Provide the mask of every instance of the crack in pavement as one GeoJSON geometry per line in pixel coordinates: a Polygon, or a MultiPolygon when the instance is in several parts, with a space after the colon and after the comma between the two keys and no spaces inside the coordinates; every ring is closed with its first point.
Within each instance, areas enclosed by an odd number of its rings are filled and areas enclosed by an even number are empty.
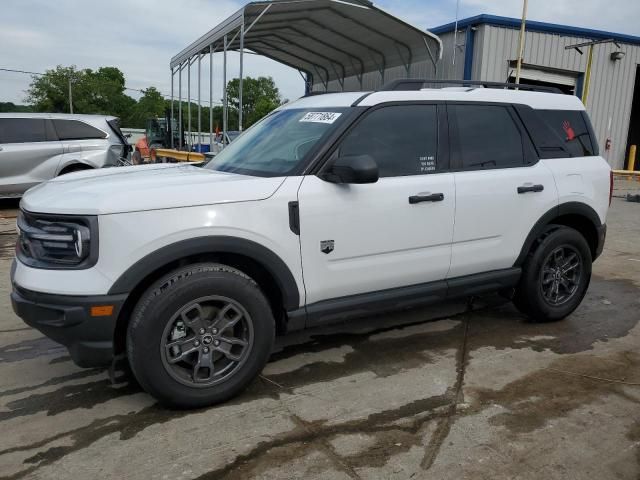
{"type": "Polygon", "coordinates": [[[304,426],[298,423],[294,429],[275,436],[268,440],[259,443],[246,453],[237,456],[233,461],[218,469],[207,472],[196,479],[198,480],[247,479],[264,455],[279,448],[287,447],[283,461],[289,461],[300,457],[302,453],[314,447],[316,441],[332,438],[338,435],[367,433],[372,434],[393,431],[401,431],[416,435],[425,424],[444,414],[441,410],[449,406],[452,400],[447,394],[414,401],[395,409],[387,410],[371,414],[364,419],[352,420],[332,425],[327,425],[325,420],[310,422],[304,422],[304,426]],[[408,425],[399,425],[394,423],[402,420],[409,421],[408,425]]]}
{"type": "MultiPolygon", "coordinates": [[[[300,426],[308,432],[310,436],[318,438],[318,443],[321,449],[327,456],[338,470],[344,473],[354,480],[361,480],[361,478],[353,468],[353,467],[346,462],[335,450],[325,438],[318,436],[317,432],[314,431],[313,427],[310,423],[305,421],[295,414],[291,414],[290,417],[294,423],[300,426]]],[[[285,408],[289,409],[285,404],[285,408]]]]}
{"type": "Polygon", "coordinates": [[[67,375],[51,378],[48,380],[35,385],[20,387],[0,391],[0,398],[2,397],[14,395],[27,392],[32,392],[44,387],[62,384],[71,381],[97,375],[105,371],[103,370],[105,369],[96,368],[92,369],[87,369],[75,372],[67,375]]]}
{"type": "MultiPolygon", "coordinates": [[[[392,411],[386,411],[371,415],[364,421],[347,421],[332,427],[324,425],[325,421],[307,422],[291,412],[287,404],[278,397],[284,408],[289,411],[296,428],[259,444],[247,453],[239,456],[232,462],[219,469],[208,472],[197,478],[197,480],[239,479],[247,477],[261,458],[269,452],[287,446],[292,447],[298,445],[292,451],[296,452],[296,457],[304,444],[318,445],[336,467],[351,478],[357,480],[361,478],[349,463],[348,456],[340,456],[333,448],[327,440],[338,435],[353,433],[361,434],[366,432],[375,434],[392,431],[401,431],[417,435],[425,424],[435,419],[441,419],[427,448],[421,466],[425,471],[430,468],[450,430],[457,412],[457,407],[464,399],[462,388],[468,360],[468,351],[469,313],[473,312],[472,302],[469,302],[467,310],[459,315],[465,318],[461,345],[458,349],[456,366],[457,372],[455,384],[445,395],[418,400],[407,405],[428,401],[430,403],[437,398],[442,401],[437,405],[428,405],[426,409],[414,411],[407,415],[395,417],[395,421],[411,419],[409,428],[385,422],[379,423],[369,421],[381,414],[389,415],[392,411]],[[428,412],[424,418],[415,418],[428,412]]],[[[292,390],[265,378],[264,380],[274,384],[286,392],[294,394],[292,390]]]]}
{"type": "MultiPolygon", "coordinates": [[[[456,381],[453,390],[453,400],[449,406],[446,413],[440,421],[432,437],[425,450],[424,456],[421,462],[421,466],[423,470],[427,470],[431,468],[437,457],[445,440],[449,434],[457,413],[458,405],[464,401],[464,393],[462,389],[467,366],[469,361],[468,348],[469,316],[465,317],[465,325],[461,347],[458,352],[457,361],[457,372],[456,381]]],[[[471,301],[468,309],[471,311],[471,301]]]]}

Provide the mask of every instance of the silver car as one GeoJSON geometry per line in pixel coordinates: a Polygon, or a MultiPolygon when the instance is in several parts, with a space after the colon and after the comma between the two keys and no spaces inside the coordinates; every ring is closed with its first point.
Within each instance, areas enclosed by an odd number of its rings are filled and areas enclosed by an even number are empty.
{"type": "Polygon", "coordinates": [[[0,198],[18,197],[31,187],[57,176],[75,171],[119,165],[126,162],[131,148],[121,132],[116,117],[97,115],[80,115],[37,113],[0,113],[0,198]]]}

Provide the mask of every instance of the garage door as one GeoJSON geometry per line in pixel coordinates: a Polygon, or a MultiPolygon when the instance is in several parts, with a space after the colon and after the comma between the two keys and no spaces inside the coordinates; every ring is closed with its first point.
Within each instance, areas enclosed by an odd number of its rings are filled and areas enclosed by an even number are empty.
{"type": "Polygon", "coordinates": [[[541,70],[529,67],[522,67],[521,74],[521,79],[560,85],[575,87],[577,78],[576,75],[557,71],[541,70]]]}

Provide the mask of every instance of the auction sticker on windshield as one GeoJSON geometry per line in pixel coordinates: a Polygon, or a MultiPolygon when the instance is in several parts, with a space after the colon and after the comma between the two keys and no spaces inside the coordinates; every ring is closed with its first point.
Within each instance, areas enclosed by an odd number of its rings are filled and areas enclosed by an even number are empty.
{"type": "Polygon", "coordinates": [[[309,122],[318,123],[333,124],[341,115],[341,113],[335,112],[307,112],[298,122],[309,122]]]}

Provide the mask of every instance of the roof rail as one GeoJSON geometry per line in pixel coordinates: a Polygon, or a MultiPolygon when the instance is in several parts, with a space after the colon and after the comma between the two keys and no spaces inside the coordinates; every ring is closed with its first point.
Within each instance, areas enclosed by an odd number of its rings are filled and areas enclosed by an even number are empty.
{"type": "Polygon", "coordinates": [[[421,90],[426,84],[445,85],[449,84],[453,85],[502,89],[514,89],[526,91],[534,91],[564,94],[561,90],[555,87],[539,86],[524,84],[494,82],[470,80],[415,79],[399,79],[390,82],[382,86],[378,91],[412,91],[421,90]]]}
{"type": "Polygon", "coordinates": [[[311,91],[304,94],[302,98],[316,96],[329,94],[344,93],[344,91],[340,90],[328,90],[326,91],[311,91]]]}

